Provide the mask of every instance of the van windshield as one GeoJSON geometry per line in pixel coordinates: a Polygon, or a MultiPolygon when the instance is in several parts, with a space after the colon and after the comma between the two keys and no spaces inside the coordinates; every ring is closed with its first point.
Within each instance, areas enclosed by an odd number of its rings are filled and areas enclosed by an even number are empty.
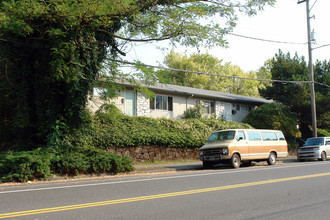
{"type": "Polygon", "coordinates": [[[324,138],[309,138],[304,145],[307,146],[316,145],[320,145],[324,143],[324,138]]]}
{"type": "Polygon", "coordinates": [[[216,132],[212,133],[207,142],[223,141],[228,140],[233,140],[235,136],[235,131],[222,131],[220,132],[216,132]]]}

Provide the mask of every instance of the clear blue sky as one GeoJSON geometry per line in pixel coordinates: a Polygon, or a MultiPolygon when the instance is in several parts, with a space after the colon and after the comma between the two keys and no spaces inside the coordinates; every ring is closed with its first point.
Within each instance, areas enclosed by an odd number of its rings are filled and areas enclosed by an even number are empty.
{"type": "MultiPolygon", "coordinates": [[[[233,33],[236,34],[249,37],[274,41],[301,43],[307,43],[307,37],[306,3],[297,4],[298,0],[278,0],[274,7],[267,6],[265,10],[260,12],[255,17],[240,16],[233,33]]],[[[269,42],[228,35],[224,38],[229,41],[229,48],[216,48],[207,51],[225,62],[229,62],[240,67],[245,71],[256,71],[262,66],[266,60],[275,56],[280,48],[284,53],[290,52],[292,56],[297,52],[299,56],[304,56],[308,61],[308,49],[306,44],[290,44],[269,42]]],[[[312,44],[314,48],[319,47],[323,45],[330,44],[330,0],[310,0],[310,6],[314,6],[311,10],[310,15],[315,15],[315,19],[311,19],[311,28],[316,32],[316,44],[312,44]]],[[[155,65],[163,64],[164,57],[172,48],[167,46],[166,42],[161,43],[147,44],[135,47],[132,47],[126,58],[128,61],[139,60],[146,64],[155,65]],[[158,46],[166,48],[162,50],[158,49],[158,46]]],[[[318,49],[313,50],[313,63],[317,59],[330,61],[330,46],[326,46],[318,49]]],[[[198,51],[193,48],[178,47],[173,49],[177,52],[184,53],[186,50],[187,54],[198,51]]],[[[207,52],[202,49],[201,52],[207,52]]]]}

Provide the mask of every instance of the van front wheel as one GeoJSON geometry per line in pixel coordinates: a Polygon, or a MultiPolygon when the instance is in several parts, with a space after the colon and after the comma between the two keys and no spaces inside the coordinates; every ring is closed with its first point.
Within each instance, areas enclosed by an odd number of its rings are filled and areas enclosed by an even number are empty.
{"type": "Polygon", "coordinates": [[[241,161],[239,155],[238,154],[234,154],[231,159],[231,164],[233,168],[239,168],[240,166],[241,161]]]}
{"type": "Polygon", "coordinates": [[[276,154],[273,152],[271,152],[267,161],[268,165],[274,165],[276,162],[276,154]]]}

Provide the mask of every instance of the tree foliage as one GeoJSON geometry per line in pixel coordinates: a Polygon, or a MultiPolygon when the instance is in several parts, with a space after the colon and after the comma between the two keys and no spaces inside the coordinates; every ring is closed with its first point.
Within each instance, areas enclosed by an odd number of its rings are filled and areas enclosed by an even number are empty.
{"type": "Polygon", "coordinates": [[[290,112],[290,108],[279,103],[272,103],[268,104],[265,104],[253,110],[244,118],[243,122],[249,124],[254,127],[260,129],[270,129],[281,130],[287,138],[291,138],[300,137],[301,134],[297,128],[297,119],[294,114],[290,112]]]}
{"type": "MultiPolygon", "coordinates": [[[[258,89],[259,81],[241,79],[210,75],[184,72],[170,71],[161,71],[162,78],[163,77],[167,83],[172,84],[216,91],[251,96],[259,96],[258,89]]],[[[207,53],[205,54],[193,54],[190,56],[184,55],[171,51],[165,58],[164,62],[168,67],[176,69],[192,71],[200,73],[206,73],[229,76],[252,78],[256,79],[257,75],[253,72],[245,73],[237,66],[232,65],[228,62],[223,64],[221,60],[207,53]]]]}
{"type": "Polygon", "coordinates": [[[123,48],[127,42],[138,42],[155,41],[168,39],[184,45],[199,46],[219,46],[226,45],[222,36],[232,29],[237,19],[236,9],[253,15],[267,4],[273,4],[276,0],[253,0],[239,1],[219,0],[212,1],[182,0],[178,1],[168,0],[106,0],[102,1],[86,0],[82,1],[78,0],[63,1],[59,0],[22,0],[18,1],[4,0],[0,3],[0,130],[2,141],[18,143],[45,144],[46,140],[58,121],[65,123],[70,129],[80,126],[84,118],[84,109],[88,94],[93,88],[95,80],[102,75],[101,69],[104,64],[109,65],[109,72],[107,76],[112,80],[118,76],[118,62],[105,61],[110,57],[125,55],[123,48]]]}
{"type": "MultiPolygon", "coordinates": [[[[278,101],[289,107],[291,111],[295,113],[298,118],[298,122],[303,138],[306,138],[312,136],[310,127],[312,123],[311,110],[311,104],[310,87],[308,83],[273,83],[260,90],[260,94],[264,97],[278,101]]],[[[292,58],[289,53],[285,54],[280,51],[271,61],[271,64],[267,66],[273,80],[302,81],[309,81],[309,69],[304,57],[299,58],[297,54],[292,58]]],[[[327,123],[328,113],[330,110],[330,91],[328,87],[319,84],[315,84],[316,105],[317,113],[317,117],[319,121],[319,126],[324,129],[329,130],[329,126],[327,123]]],[[[326,61],[322,62],[318,60],[314,66],[314,77],[316,82],[322,83],[328,85],[330,84],[330,64],[326,61]]]]}

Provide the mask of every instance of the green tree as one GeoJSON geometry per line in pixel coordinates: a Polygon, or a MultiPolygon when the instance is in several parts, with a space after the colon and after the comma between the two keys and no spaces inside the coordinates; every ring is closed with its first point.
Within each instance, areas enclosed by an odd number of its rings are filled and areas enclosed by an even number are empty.
{"type": "MultiPolygon", "coordinates": [[[[48,135],[53,132],[57,122],[65,123],[69,129],[79,127],[84,120],[84,110],[88,94],[93,88],[96,79],[102,76],[101,68],[107,64],[110,71],[107,76],[112,82],[116,78],[121,77],[117,71],[118,63],[108,60],[126,54],[120,49],[128,42],[141,42],[171,39],[173,43],[194,46],[222,46],[226,44],[222,37],[235,26],[237,18],[236,8],[249,14],[254,14],[268,4],[272,5],[276,0],[249,0],[242,4],[220,0],[210,1],[184,0],[180,1],[166,0],[106,0],[102,1],[86,0],[82,1],[78,0],[63,1],[59,0],[22,0],[18,1],[4,0],[0,2],[0,103],[0,129],[2,141],[7,141],[17,143],[45,144],[48,135]],[[207,23],[199,21],[207,18],[207,23]],[[219,17],[223,22],[219,26],[219,17]]],[[[139,77],[126,76],[135,79],[139,77]]]]}
{"type": "Polygon", "coordinates": [[[293,138],[302,136],[297,127],[297,119],[294,114],[290,112],[290,108],[279,103],[272,103],[268,104],[265,104],[253,110],[244,118],[243,122],[249,124],[254,127],[260,129],[270,129],[281,130],[287,138],[293,138]]]}
{"type": "MultiPolygon", "coordinates": [[[[272,63],[272,60],[270,59],[265,62],[264,61],[264,66],[263,66],[256,72],[258,80],[259,79],[271,80],[272,78],[272,76],[270,72],[271,67],[272,63]]],[[[259,91],[261,89],[265,89],[266,86],[271,86],[271,85],[270,81],[261,81],[258,87],[259,91]]]]}
{"type": "MultiPolygon", "coordinates": [[[[266,98],[278,101],[289,107],[291,111],[297,114],[299,127],[304,139],[313,135],[310,128],[311,124],[311,107],[310,88],[308,83],[276,83],[276,82],[259,89],[261,95],[266,98]]],[[[302,81],[309,81],[309,72],[307,64],[303,56],[301,58],[296,54],[292,59],[289,53],[285,54],[280,51],[271,61],[271,64],[267,66],[271,75],[273,80],[302,81]]],[[[315,83],[316,103],[318,118],[323,119],[320,116],[326,117],[327,112],[330,110],[329,101],[329,88],[315,83]]],[[[329,85],[329,75],[330,77],[329,65],[326,61],[322,62],[317,61],[314,69],[315,81],[318,82],[329,85]]]]}
{"type": "Polygon", "coordinates": [[[207,53],[205,54],[193,54],[190,56],[184,55],[171,51],[165,58],[164,62],[168,67],[176,69],[198,72],[196,73],[192,73],[173,71],[161,71],[160,73],[167,83],[197,88],[217,91],[250,96],[259,96],[258,89],[259,82],[254,80],[244,80],[237,78],[217,76],[213,75],[199,74],[198,73],[206,73],[228,76],[251,78],[257,79],[256,73],[252,72],[246,73],[241,70],[238,66],[234,66],[229,63],[221,63],[223,61],[207,53]]]}
{"type": "Polygon", "coordinates": [[[317,61],[314,67],[314,77],[316,81],[323,84],[328,85],[328,87],[317,84],[315,86],[317,110],[317,114],[318,128],[323,129],[330,133],[330,91],[329,87],[330,83],[330,62],[325,61],[321,62],[322,61],[317,61]]]}

